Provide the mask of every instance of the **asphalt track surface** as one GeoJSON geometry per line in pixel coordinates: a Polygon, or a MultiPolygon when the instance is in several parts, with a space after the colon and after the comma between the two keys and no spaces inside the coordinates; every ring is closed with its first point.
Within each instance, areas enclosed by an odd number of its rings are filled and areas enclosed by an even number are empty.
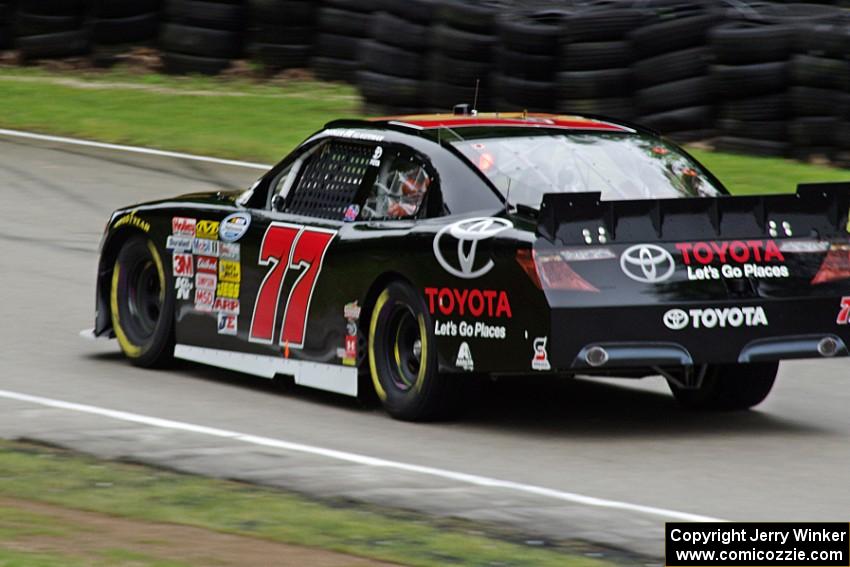
{"type": "Polygon", "coordinates": [[[850,379],[847,360],[784,362],[772,397],[755,411],[739,414],[691,414],[676,407],[662,380],[540,380],[491,384],[483,390],[461,422],[414,425],[393,421],[375,407],[364,407],[351,399],[296,387],[280,388],[265,381],[185,362],[168,371],[144,371],[124,362],[114,341],[84,341],[77,332],[92,325],[97,245],[109,213],[120,205],[197,190],[247,187],[261,171],[256,168],[13,137],[0,133],[0,287],[3,307],[0,328],[0,436],[49,442],[108,457],[124,457],[203,474],[265,483],[320,497],[347,499],[506,526],[530,538],[583,540],[657,559],[663,552],[663,521],[672,519],[789,520],[847,520],[850,509],[850,379]]]}

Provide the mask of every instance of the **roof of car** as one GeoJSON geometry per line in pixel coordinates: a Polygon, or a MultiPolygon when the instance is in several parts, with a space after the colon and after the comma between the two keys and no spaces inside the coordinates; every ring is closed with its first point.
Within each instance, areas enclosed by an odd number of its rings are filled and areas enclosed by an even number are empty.
{"type": "Polygon", "coordinates": [[[599,119],[572,115],[562,115],[539,113],[511,112],[513,113],[479,113],[474,115],[432,114],[397,116],[370,118],[365,121],[374,125],[380,124],[400,126],[420,130],[427,130],[441,128],[481,127],[533,127],[571,129],[629,132],[633,130],[627,126],[599,119]]]}

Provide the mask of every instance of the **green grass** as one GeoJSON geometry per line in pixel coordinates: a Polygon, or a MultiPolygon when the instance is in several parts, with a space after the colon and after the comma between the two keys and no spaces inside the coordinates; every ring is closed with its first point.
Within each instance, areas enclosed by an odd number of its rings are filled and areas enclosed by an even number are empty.
{"type": "MultiPolygon", "coordinates": [[[[149,73],[140,74],[121,69],[102,72],[56,73],[37,68],[1,67],[0,75],[0,127],[21,129],[224,157],[274,163],[306,137],[332,119],[358,116],[361,112],[361,101],[352,87],[304,80],[264,83],[248,79],[230,79],[195,77],[172,77],[149,73]]],[[[792,192],[799,182],[850,181],[850,171],[780,159],[751,157],[694,150],[694,154],[706,165],[736,194],[792,192]]]]}
{"type": "MultiPolygon", "coordinates": [[[[408,565],[423,566],[467,565],[605,567],[612,564],[580,555],[573,550],[529,546],[492,538],[458,525],[436,524],[414,515],[350,507],[341,502],[332,506],[289,493],[235,482],[209,479],[130,464],[105,461],[37,446],[0,441],[0,496],[46,503],[147,521],[188,525],[217,531],[251,536],[291,544],[304,545],[408,565]]],[[[0,508],[0,542],[20,536],[54,534],[57,538],[72,527],[53,524],[49,518],[27,513],[18,524],[0,508]]],[[[0,550],[0,565],[14,564],[14,554],[5,556],[0,550]]]]}

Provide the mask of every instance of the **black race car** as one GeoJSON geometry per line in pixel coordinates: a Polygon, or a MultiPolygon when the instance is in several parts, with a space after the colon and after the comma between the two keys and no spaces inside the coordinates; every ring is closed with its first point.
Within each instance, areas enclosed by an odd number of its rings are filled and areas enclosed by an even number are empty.
{"type": "Polygon", "coordinates": [[[594,374],[636,377],[663,374],[677,399],[691,408],[746,409],[762,401],[772,387],[780,359],[846,356],[850,307],[849,184],[804,185],[794,194],[731,198],[718,180],[681,148],[641,128],[600,119],[532,114],[418,116],[329,123],[264,175],[248,191],[193,194],[124,208],[113,213],[103,238],[97,286],[96,336],[115,337],[126,356],[138,366],[158,366],[173,356],[264,377],[291,376],[296,383],[350,395],[372,387],[392,417],[415,420],[438,417],[455,402],[465,375],[594,374]]]}

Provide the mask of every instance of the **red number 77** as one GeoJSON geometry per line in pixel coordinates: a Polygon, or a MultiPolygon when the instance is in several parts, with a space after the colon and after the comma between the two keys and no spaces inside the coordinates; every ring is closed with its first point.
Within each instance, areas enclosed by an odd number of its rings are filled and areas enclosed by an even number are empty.
{"type": "Polygon", "coordinates": [[[837,317],[836,323],[840,325],[848,325],[848,317],[850,317],[850,297],[841,297],[841,308],[837,317]]]}
{"type": "Polygon", "coordinates": [[[313,292],[328,247],[336,234],[336,231],[273,222],[267,229],[262,242],[258,261],[259,265],[271,265],[260,287],[254,309],[249,338],[250,342],[272,343],[284,277],[288,270],[301,268],[301,272],[294,283],[284,306],[283,323],[279,341],[280,345],[288,344],[291,348],[303,348],[308,313],[313,292]]]}

